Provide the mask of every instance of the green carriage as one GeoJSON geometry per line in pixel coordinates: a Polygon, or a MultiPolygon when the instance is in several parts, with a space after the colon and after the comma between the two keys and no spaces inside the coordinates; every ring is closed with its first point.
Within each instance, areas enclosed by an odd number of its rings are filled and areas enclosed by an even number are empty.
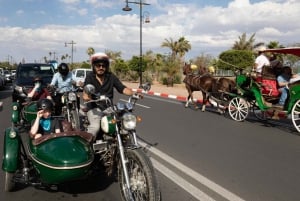
{"type": "MultiPolygon", "coordinates": [[[[274,105],[274,101],[279,100],[279,95],[275,96],[271,92],[266,94],[264,92],[265,84],[261,81],[265,81],[263,75],[260,81],[249,74],[240,74],[236,76],[236,85],[239,93],[233,95],[228,105],[228,110],[230,117],[236,121],[242,121],[246,119],[251,110],[257,118],[262,120],[266,120],[269,118],[273,119],[278,120],[282,118],[287,118],[288,115],[290,115],[294,126],[299,133],[300,131],[300,81],[292,82],[294,83],[289,84],[289,95],[286,103],[283,108],[279,108],[274,105]]],[[[292,54],[300,57],[300,46],[295,48],[291,48],[269,49],[265,52],[270,52],[286,54],[292,54]]]]}

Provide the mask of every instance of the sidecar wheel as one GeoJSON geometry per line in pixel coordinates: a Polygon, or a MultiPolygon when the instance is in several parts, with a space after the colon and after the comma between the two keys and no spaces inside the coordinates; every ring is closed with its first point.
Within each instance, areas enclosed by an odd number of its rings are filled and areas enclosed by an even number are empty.
{"type": "Polygon", "coordinates": [[[13,181],[14,173],[6,172],[5,173],[5,185],[4,189],[5,188],[4,190],[7,192],[11,192],[14,188],[15,186],[15,182],[13,181]]]}
{"type": "MultiPolygon", "coordinates": [[[[127,164],[126,162],[127,167],[130,185],[130,190],[134,200],[160,201],[161,199],[160,190],[159,186],[154,169],[150,160],[146,155],[141,149],[136,149],[134,150],[126,150],[125,153],[127,164]]],[[[125,178],[122,166],[123,165],[119,164],[119,180],[121,196],[124,201],[129,201],[131,200],[129,196],[127,191],[125,178]]]]}

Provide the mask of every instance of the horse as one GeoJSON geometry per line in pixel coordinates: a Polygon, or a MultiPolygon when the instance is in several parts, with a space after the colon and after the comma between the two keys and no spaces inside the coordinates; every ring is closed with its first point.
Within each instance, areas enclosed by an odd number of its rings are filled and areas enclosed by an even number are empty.
{"type": "Polygon", "coordinates": [[[218,109],[220,113],[224,113],[223,112],[219,110],[219,102],[222,101],[228,101],[229,98],[225,95],[228,93],[231,93],[236,91],[236,86],[234,81],[230,79],[222,77],[218,79],[215,79],[211,74],[207,73],[201,74],[201,69],[199,70],[200,74],[195,75],[192,70],[190,64],[185,64],[183,67],[183,73],[185,77],[183,81],[185,84],[188,94],[187,100],[185,106],[186,107],[188,107],[190,101],[193,103],[195,108],[198,109],[198,107],[194,101],[193,98],[193,92],[196,91],[201,91],[203,99],[202,110],[204,113],[206,105],[209,100],[210,97],[212,97],[216,100],[218,109]]]}
{"type": "Polygon", "coordinates": [[[193,92],[196,91],[200,91],[202,92],[203,102],[202,107],[202,111],[205,111],[205,106],[208,100],[209,96],[209,92],[211,92],[216,81],[210,74],[205,73],[201,75],[196,75],[194,74],[190,64],[185,64],[183,67],[183,73],[185,77],[183,81],[188,92],[188,95],[185,107],[188,107],[190,101],[192,102],[196,110],[198,107],[194,101],[193,96],[193,92]]]}

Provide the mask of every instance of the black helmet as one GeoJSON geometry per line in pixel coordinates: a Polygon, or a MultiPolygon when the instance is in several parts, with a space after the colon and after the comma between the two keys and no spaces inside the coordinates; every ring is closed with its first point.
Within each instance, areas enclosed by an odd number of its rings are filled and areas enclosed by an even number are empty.
{"type": "Polygon", "coordinates": [[[66,76],[69,72],[69,68],[67,64],[65,63],[61,63],[58,67],[58,69],[59,73],[63,75],[64,76],[66,76]]]}
{"type": "Polygon", "coordinates": [[[53,109],[53,104],[51,100],[44,98],[46,99],[42,99],[38,101],[37,106],[38,110],[48,110],[52,111],[53,109]]]}
{"type": "Polygon", "coordinates": [[[90,61],[92,66],[93,72],[94,70],[94,65],[100,63],[104,64],[106,68],[106,73],[109,69],[109,67],[110,63],[108,55],[107,55],[104,53],[96,53],[92,55],[91,56],[90,61]]]}

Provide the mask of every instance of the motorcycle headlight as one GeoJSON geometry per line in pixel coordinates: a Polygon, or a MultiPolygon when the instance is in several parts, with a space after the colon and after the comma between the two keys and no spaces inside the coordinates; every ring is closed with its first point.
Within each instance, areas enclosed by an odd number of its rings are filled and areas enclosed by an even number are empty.
{"type": "Polygon", "coordinates": [[[11,130],[9,133],[9,137],[11,138],[15,138],[17,134],[16,133],[14,130],[11,130]]]}
{"type": "Polygon", "coordinates": [[[101,118],[101,128],[103,131],[104,132],[108,134],[112,134],[111,135],[115,133],[116,129],[116,125],[114,119],[110,116],[105,116],[101,118]]]}
{"type": "Polygon", "coordinates": [[[132,130],[136,128],[136,124],[137,120],[136,116],[131,113],[125,113],[122,117],[122,123],[124,127],[124,129],[128,130],[132,130]]]}
{"type": "Polygon", "coordinates": [[[61,100],[62,104],[66,104],[67,100],[67,98],[65,94],[61,96],[61,100]]]}
{"type": "Polygon", "coordinates": [[[69,101],[76,101],[77,99],[77,97],[75,93],[71,92],[68,94],[68,97],[69,101]]]}

